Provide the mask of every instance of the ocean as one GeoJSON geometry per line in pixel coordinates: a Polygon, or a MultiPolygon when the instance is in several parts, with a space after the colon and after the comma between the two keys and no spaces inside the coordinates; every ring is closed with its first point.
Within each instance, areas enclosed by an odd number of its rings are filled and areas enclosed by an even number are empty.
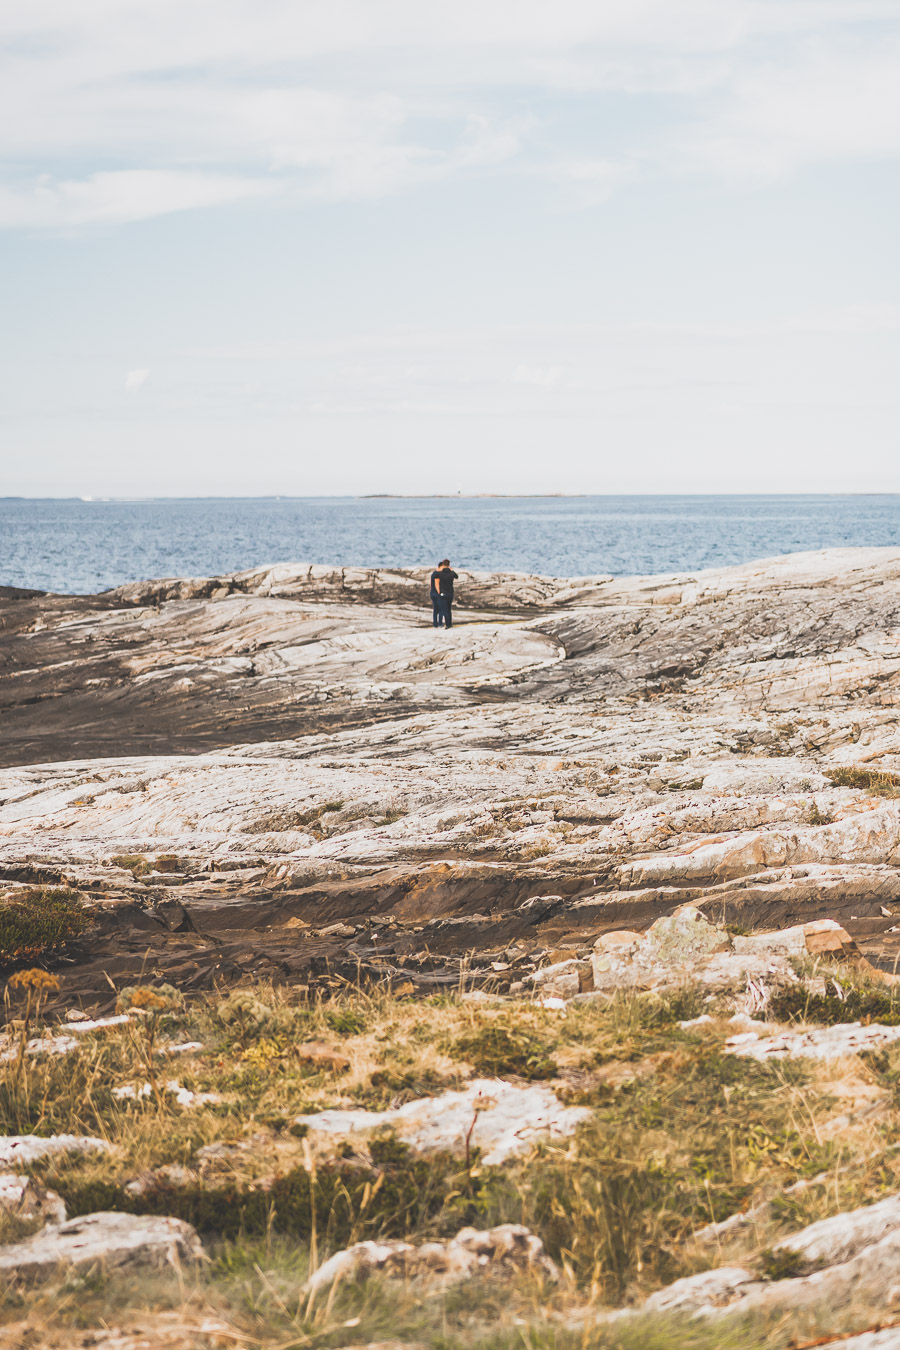
{"type": "Polygon", "coordinates": [[[221,574],[279,561],[388,566],[429,565],[447,555],[458,569],[521,571],[561,576],[607,573],[618,575],[694,570],[793,552],[841,546],[900,545],[900,495],[657,496],[647,495],[513,498],[287,498],[114,500],[0,499],[0,585],[73,593],[91,593],[141,578],[221,574]]]}

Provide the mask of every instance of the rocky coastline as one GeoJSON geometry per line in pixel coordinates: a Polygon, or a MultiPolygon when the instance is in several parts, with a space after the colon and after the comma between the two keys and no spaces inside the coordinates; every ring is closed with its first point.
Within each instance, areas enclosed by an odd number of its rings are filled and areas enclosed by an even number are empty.
{"type": "MultiPolygon", "coordinates": [[[[839,921],[875,963],[890,969],[900,951],[892,910],[900,907],[900,735],[893,691],[900,672],[900,552],[876,549],[828,551],[686,576],[565,581],[512,575],[460,576],[458,624],[451,635],[429,628],[424,573],[280,565],[234,576],[136,584],[93,598],[7,593],[1,600],[0,878],[8,893],[33,885],[71,886],[90,902],[96,922],[90,945],[105,969],[149,948],[165,977],[205,987],[215,979],[365,966],[425,988],[456,977],[455,958],[493,967],[513,942],[529,955],[583,946],[607,929],[643,927],[687,901],[727,923],[772,929],[827,916],[839,921]]],[[[109,985],[80,960],[84,998],[109,1002],[109,985]]]]}

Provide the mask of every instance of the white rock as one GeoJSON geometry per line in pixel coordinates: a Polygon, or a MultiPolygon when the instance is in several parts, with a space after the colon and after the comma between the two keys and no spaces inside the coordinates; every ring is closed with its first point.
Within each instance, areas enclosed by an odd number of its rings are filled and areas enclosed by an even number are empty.
{"type": "Polygon", "coordinates": [[[541,1084],[517,1085],[498,1079],[475,1079],[462,1090],[413,1101],[384,1112],[336,1109],[299,1117],[295,1123],[307,1125],[312,1133],[339,1135],[364,1134],[388,1126],[415,1151],[425,1153],[444,1150],[463,1155],[468,1135],[472,1149],[480,1149],[484,1164],[496,1165],[515,1155],[527,1152],[534,1142],[542,1138],[559,1138],[572,1134],[580,1121],[591,1115],[588,1108],[563,1106],[551,1088],[541,1084]]]}
{"type": "Polygon", "coordinates": [[[334,1254],[310,1278],[304,1288],[305,1292],[312,1293],[346,1279],[362,1280],[377,1272],[409,1278],[419,1278],[445,1285],[459,1282],[487,1267],[512,1267],[539,1269],[551,1278],[558,1278],[556,1267],[544,1253],[542,1241],[521,1225],[505,1224],[487,1230],[463,1229],[448,1242],[427,1242],[417,1246],[401,1241],[365,1241],[334,1254]]]}
{"type": "Polygon", "coordinates": [[[826,1059],[856,1054],[900,1039],[900,1026],[884,1026],[877,1024],[848,1023],[805,1031],[788,1031],[769,1037],[759,1038],[756,1033],[746,1033],[729,1038],[725,1044],[725,1053],[762,1060],[796,1058],[826,1059]]]}
{"type": "Polygon", "coordinates": [[[116,1272],[180,1270],[184,1265],[193,1265],[203,1260],[205,1253],[195,1230],[179,1219],[100,1212],[48,1227],[22,1242],[0,1247],[0,1270],[8,1280],[32,1284],[70,1271],[87,1272],[95,1269],[108,1273],[116,1272]]]}
{"type": "MultiPolygon", "coordinates": [[[[73,1033],[79,1034],[127,1024],[132,1018],[130,1014],[126,1013],[98,1019],[79,1019],[72,1022],[70,1028],[73,1033]]],[[[67,1022],[70,1019],[67,1013],[67,1022]]]]}
{"type": "MultiPolygon", "coordinates": [[[[78,1047],[79,1041],[72,1035],[46,1035],[30,1038],[26,1044],[26,1052],[27,1056],[47,1055],[56,1056],[70,1053],[78,1047]]],[[[0,1040],[0,1062],[10,1062],[16,1059],[19,1053],[17,1045],[9,1035],[1,1035],[0,1040]]],[[[69,1030],[75,1030],[74,1026],[69,1030]]]]}
{"type": "MultiPolygon", "coordinates": [[[[224,1099],[220,1094],[213,1092],[195,1092],[181,1085],[178,1080],[167,1080],[162,1089],[173,1096],[177,1104],[185,1108],[221,1103],[224,1099]]],[[[149,1098],[153,1091],[152,1085],[146,1081],[142,1085],[124,1084],[112,1089],[113,1095],[120,1100],[141,1100],[149,1098]]]]}
{"type": "Polygon", "coordinates": [[[717,1307],[731,1304],[745,1288],[755,1283],[754,1276],[746,1269],[739,1267],[720,1267],[680,1279],[649,1296],[640,1310],[656,1312],[692,1311],[700,1307],[717,1307]]]}
{"type": "Polygon", "coordinates": [[[681,1279],[648,1297],[638,1312],[678,1311],[709,1318],[728,1313],[758,1311],[778,1314],[823,1302],[834,1309],[852,1301],[873,1309],[892,1306],[900,1297],[897,1274],[900,1263],[900,1196],[893,1197],[816,1223],[778,1243],[776,1253],[792,1253],[817,1268],[809,1274],[775,1281],[760,1280],[743,1268],[718,1268],[681,1279]]]}
{"type": "Polygon", "coordinates": [[[96,1137],[63,1134],[44,1137],[32,1135],[0,1136],[0,1167],[26,1167],[47,1156],[96,1152],[111,1152],[111,1145],[106,1141],[96,1137]]]}
{"type": "Polygon", "coordinates": [[[820,1344],[819,1350],[900,1350],[900,1327],[895,1326],[876,1331],[868,1331],[856,1336],[846,1337],[820,1344]]]}
{"type": "Polygon", "coordinates": [[[822,1263],[830,1266],[847,1260],[866,1246],[878,1241],[886,1235],[900,1229],[900,1195],[893,1195],[873,1204],[814,1223],[803,1230],[779,1241],[774,1248],[775,1252],[789,1251],[802,1257],[812,1265],[822,1263]]]}

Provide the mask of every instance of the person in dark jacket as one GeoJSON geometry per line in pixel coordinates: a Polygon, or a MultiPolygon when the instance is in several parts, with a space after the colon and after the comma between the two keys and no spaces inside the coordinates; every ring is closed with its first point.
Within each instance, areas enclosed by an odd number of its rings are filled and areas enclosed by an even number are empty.
{"type": "Polygon", "coordinates": [[[430,597],[433,607],[433,627],[437,628],[443,624],[443,615],[441,607],[441,600],[439,579],[440,573],[440,568],[444,565],[439,563],[439,567],[432,571],[430,581],[430,597]]]}
{"type": "Polygon", "coordinates": [[[452,570],[448,559],[443,559],[439,565],[439,570],[436,575],[433,583],[437,590],[439,599],[438,610],[444,626],[449,629],[453,626],[452,619],[452,605],[454,597],[454,583],[458,578],[457,573],[452,570]]]}

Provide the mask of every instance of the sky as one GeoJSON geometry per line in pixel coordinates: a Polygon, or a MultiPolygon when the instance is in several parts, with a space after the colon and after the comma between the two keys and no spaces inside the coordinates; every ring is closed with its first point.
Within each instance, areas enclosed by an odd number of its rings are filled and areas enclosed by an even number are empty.
{"type": "Polygon", "coordinates": [[[0,6],[0,496],[325,495],[344,493],[900,491],[900,0],[315,0],[8,0],[0,6]]]}

